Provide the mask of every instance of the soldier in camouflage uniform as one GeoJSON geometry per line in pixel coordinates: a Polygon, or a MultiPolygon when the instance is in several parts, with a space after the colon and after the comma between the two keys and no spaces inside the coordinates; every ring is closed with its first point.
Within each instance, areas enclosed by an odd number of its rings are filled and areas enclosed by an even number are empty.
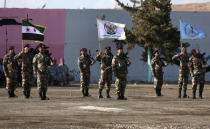
{"type": "Polygon", "coordinates": [[[155,50],[157,51],[153,51],[155,52],[153,53],[155,57],[152,59],[151,64],[151,68],[152,74],[154,77],[154,87],[156,95],[157,96],[162,96],[161,92],[163,81],[163,72],[162,67],[169,65],[161,59],[159,55],[159,51],[155,50]]]}
{"type": "Polygon", "coordinates": [[[114,56],[112,62],[112,67],[114,74],[114,75],[116,78],[115,84],[117,92],[118,97],[116,98],[119,100],[127,100],[127,98],[125,96],[125,91],[128,71],[128,67],[131,63],[128,59],[128,58],[123,52],[123,48],[122,46],[118,46],[117,49],[117,55],[114,56]]]}
{"type": "Polygon", "coordinates": [[[197,86],[199,83],[199,96],[201,100],[204,97],[202,96],[205,80],[205,73],[206,63],[204,59],[205,58],[200,58],[198,54],[197,54],[195,49],[191,50],[192,57],[190,57],[189,62],[189,66],[190,72],[192,79],[192,83],[193,97],[191,98],[196,99],[196,94],[197,86]]]}
{"type": "Polygon", "coordinates": [[[46,95],[48,86],[49,74],[48,68],[51,64],[51,60],[49,56],[46,55],[45,50],[45,46],[43,44],[39,44],[38,49],[39,49],[39,53],[34,56],[33,61],[33,67],[34,75],[37,75],[37,84],[39,92],[39,97],[40,95],[41,100],[49,100],[49,99],[46,95]]]}
{"type": "Polygon", "coordinates": [[[179,84],[178,98],[181,98],[182,86],[183,88],[183,93],[184,91],[183,98],[187,98],[188,97],[186,92],[187,92],[188,77],[189,73],[188,62],[189,64],[189,57],[187,53],[186,46],[185,44],[182,44],[181,51],[181,53],[179,53],[173,56],[172,59],[172,60],[179,59],[180,61],[179,77],[178,86],[179,84]]]}
{"type": "Polygon", "coordinates": [[[86,48],[82,48],[80,51],[81,53],[80,57],[78,59],[78,65],[80,72],[80,80],[82,93],[83,97],[88,97],[89,95],[89,90],[90,74],[90,66],[94,64],[96,62],[87,54],[87,50],[86,48]]]}
{"type": "Polygon", "coordinates": [[[23,93],[27,99],[28,98],[30,97],[31,86],[34,84],[32,83],[33,77],[33,62],[32,64],[33,60],[33,55],[30,51],[30,47],[29,44],[26,44],[24,47],[24,51],[21,52],[15,56],[15,59],[22,59],[22,70],[21,68],[22,76],[22,81],[23,93]]]}
{"type": "Polygon", "coordinates": [[[103,87],[104,89],[105,82],[107,83],[106,96],[107,98],[111,98],[110,93],[109,95],[112,81],[112,62],[113,56],[111,52],[111,48],[110,46],[106,46],[105,49],[105,53],[103,54],[100,52],[96,57],[96,61],[99,61],[101,64],[101,76],[99,80],[99,99],[103,98],[102,93],[103,87]]]}
{"type": "Polygon", "coordinates": [[[3,68],[6,79],[6,89],[8,89],[8,94],[9,98],[12,97],[17,97],[14,92],[17,87],[17,79],[18,65],[17,60],[14,59],[15,54],[14,49],[14,47],[12,46],[10,47],[9,48],[9,53],[6,55],[5,56],[3,60],[3,68]]]}

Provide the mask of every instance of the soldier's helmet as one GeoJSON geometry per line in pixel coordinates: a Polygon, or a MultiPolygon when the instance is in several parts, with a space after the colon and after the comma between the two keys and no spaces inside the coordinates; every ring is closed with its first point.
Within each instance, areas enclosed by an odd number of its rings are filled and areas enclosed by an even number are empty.
{"type": "Polygon", "coordinates": [[[8,50],[14,50],[14,46],[10,46],[8,50]]]}

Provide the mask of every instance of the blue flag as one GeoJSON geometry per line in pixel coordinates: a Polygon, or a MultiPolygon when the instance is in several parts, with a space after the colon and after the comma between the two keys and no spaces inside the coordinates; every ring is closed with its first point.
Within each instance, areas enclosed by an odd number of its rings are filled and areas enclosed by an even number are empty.
{"type": "Polygon", "coordinates": [[[205,33],[200,30],[199,30],[196,28],[187,23],[184,22],[180,20],[180,38],[183,39],[195,40],[198,39],[204,39],[205,37],[205,33]]]}

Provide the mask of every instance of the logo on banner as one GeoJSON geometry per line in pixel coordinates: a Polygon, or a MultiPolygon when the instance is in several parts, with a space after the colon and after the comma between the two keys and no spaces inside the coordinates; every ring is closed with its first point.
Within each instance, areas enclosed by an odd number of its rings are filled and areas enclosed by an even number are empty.
{"type": "Polygon", "coordinates": [[[108,34],[112,35],[116,34],[117,30],[117,26],[113,24],[109,23],[105,23],[104,26],[104,28],[107,33],[108,34]]]}
{"type": "Polygon", "coordinates": [[[198,33],[191,25],[187,24],[188,25],[185,25],[184,29],[185,27],[185,34],[190,37],[195,37],[199,35],[199,31],[198,33]]]}

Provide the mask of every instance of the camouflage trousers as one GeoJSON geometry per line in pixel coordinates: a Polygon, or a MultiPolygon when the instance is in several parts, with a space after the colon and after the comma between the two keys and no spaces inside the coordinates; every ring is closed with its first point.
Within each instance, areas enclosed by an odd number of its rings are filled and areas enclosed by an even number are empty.
{"type": "Polygon", "coordinates": [[[179,76],[178,84],[180,89],[184,88],[185,90],[187,88],[188,80],[188,78],[189,72],[182,73],[184,72],[180,71],[179,76]]]}
{"type": "Polygon", "coordinates": [[[116,77],[115,85],[117,93],[118,95],[119,93],[124,95],[127,81],[126,75],[125,77],[116,77]]]}
{"type": "Polygon", "coordinates": [[[199,92],[201,92],[202,93],[204,88],[205,78],[205,74],[197,74],[199,75],[194,75],[196,76],[192,77],[192,88],[194,92],[197,90],[197,86],[199,83],[199,92]]]}
{"type": "Polygon", "coordinates": [[[163,84],[163,74],[160,74],[154,77],[154,88],[157,89],[155,88],[160,89],[161,89],[163,84]]]}
{"type": "Polygon", "coordinates": [[[87,74],[82,75],[84,76],[80,76],[80,84],[82,89],[88,89],[89,88],[90,78],[90,74],[89,73],[87,74]]]}
{"type": "Polygon", "coordinates": [[[18,82],[17,81],[17,77],[6,77],[6,89],[8,89],[10,91],[14,91],[17,87],[18,82]]]}
{"type": "Polygon", "coordinates": [[[101,75],[99,81],[99,89],[102,90],[103,90],[105,84],[105,82],[107,86],[107,90],[110,90],[112,82],[112,72],[104,72],[102,69],[101,71],[101,75]]]}
{"type": "Polygon", "coordinates": [[[38,90],[44,91],[42,90],[47,90],[49,80],[49,76],[48,72],[44,72],[40,73],[38,71],[37,76],[37,86],[38,90]]]}
{"type": "Polygon", "coordinates": [[[33,86],[32,80],[33,82],[33,73],[28,73],[24,72],[23,74],[22,72],[22,86],[24,91],[30,91],[31,89],[32,84],[33,86]]]}

